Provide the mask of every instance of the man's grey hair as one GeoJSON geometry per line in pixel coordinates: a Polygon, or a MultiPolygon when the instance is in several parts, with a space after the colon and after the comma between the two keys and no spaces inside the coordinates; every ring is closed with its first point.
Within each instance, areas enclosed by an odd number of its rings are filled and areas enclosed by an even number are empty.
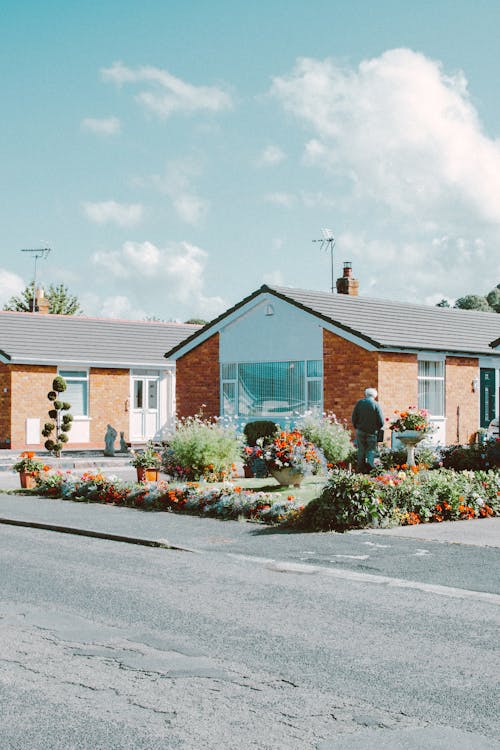
{"type": "Polygon", "coordinates": [[[377,397],[378,393],[376,389],[371,387],[365,389],[365,397],[368,398],[373,398],[375,399],[377,397]]]}

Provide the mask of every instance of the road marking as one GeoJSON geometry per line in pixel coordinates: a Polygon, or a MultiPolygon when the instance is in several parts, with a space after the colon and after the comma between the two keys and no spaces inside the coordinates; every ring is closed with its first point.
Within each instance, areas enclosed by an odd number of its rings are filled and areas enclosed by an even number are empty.
{"type": "Polygon", "coordinates": [[[347,569],[336,568],[307,564],[302,564],[285,561],[280,561],[270,558],[257,558],[247,555],[232,553],[227,553],[228,556],[234,559],[262,564],[269,570],[277,572],[295,573],[321,573],[329,577],[361,583],[371,583],[390,587],[411,589],[446,597],[462,599],[471,599],[500,605],[500,595],[491,593],[457,588],[441,585],[371,574],[347,569]]]}

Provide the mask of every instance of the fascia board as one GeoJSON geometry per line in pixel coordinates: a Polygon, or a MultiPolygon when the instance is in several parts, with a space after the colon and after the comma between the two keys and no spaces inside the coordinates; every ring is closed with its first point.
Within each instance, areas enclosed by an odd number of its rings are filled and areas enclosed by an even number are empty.
{"type": "Polygon", "coordinates": [[[54,359],[21,357],[4,360],[9,364],[44,365],[48,366],[69,367],[87,367],[118,369],[135,369],[146,368],[159,370],[164,369],[175,369],[175,362],[171,360],[166,360],[162,362],[147,362],[142,361],[134,362],[128,361],[124,362],[118,361],[92,361],[72,360],[61,358],[54,359]]]}

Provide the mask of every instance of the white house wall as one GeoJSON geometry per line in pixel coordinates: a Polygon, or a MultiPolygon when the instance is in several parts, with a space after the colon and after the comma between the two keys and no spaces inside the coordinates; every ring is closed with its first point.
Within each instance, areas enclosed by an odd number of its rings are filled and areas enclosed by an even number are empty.
{"type": "Polygon", "coordinates": [[[261,299],[250,309],[221,329],[220,334],[219,350],[221,363],[246,362],[287,361],[323,358],[323,336],[321,323],[312,316],[273,296],[261,299]],[[272,306],[273,314],[269,316],[268,306],[272,306]]]}

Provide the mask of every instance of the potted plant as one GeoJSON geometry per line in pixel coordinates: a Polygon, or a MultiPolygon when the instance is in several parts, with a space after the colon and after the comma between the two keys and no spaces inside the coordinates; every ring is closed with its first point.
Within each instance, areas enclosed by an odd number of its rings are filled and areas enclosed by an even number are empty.
{"type": "Polygon", "coordinates": [[[407,448],[407,462],[408,466],[415,466],[415,457],[414,453],[416,445],[424,439],[426,435],[433,431],[433,427],[429,421],[429,412],[425,409],[419,409],[415,406],[409,406],[407,410],[400,412],[396,410],[395,413],[396,417],[389,426],[391,431],[395,432],[398,439],[407,448]]]}
{"type": "Polygon", "coordinates": [[[271,475],[283,486],[293,485],[299,487],[305,475],[319,469],[321,465],[321,459],[314,445],[309,441],[297,430],[279,432],[269,444],[263,446],[263,458],[271,475]]]}
{"type": "Polygon", "coordinates": [[[21,487],[25,489],[32,489],[36,487],[36,478],[41,471],[49,469],[38,459],[37,459],[34,452],[26,451],[21,453],[18,461],[13,465],[12,470],[19,473],[20,479],[21,487]]]}
{"type": "Polygon", "coordinates": [[[161,463],[161,457],[154,447],[152,443],[148,443],[145,449],[140,451],[135,451],[131,449],[131,465],[135,467],[137,471],[137,478],[138,482],[151,481],[158,481],[158,473],[161,463]]]}

